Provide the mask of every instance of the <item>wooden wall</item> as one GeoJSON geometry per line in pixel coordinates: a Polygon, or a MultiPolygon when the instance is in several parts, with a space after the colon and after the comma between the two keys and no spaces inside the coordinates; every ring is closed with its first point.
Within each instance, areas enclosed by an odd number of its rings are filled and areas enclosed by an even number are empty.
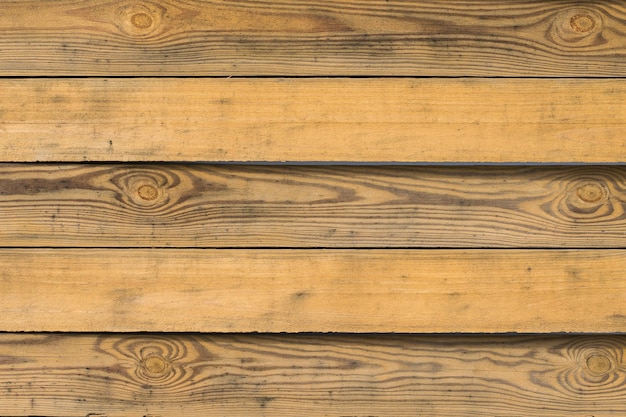
{"type": "Polygon", "coordinates": [[[337,417],[437,416],[502,416],[598,417],[626,415],[626,244],[626,84],[626,6],[619,0],[336,0],[0,0],[0,417],[332,416],[337,417]]]}

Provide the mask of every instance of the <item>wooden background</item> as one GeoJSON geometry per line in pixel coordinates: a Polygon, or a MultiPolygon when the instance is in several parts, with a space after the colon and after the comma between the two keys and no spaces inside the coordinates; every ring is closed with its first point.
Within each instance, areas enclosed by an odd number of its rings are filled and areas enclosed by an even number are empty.
{"type": "Polygon", "coordinates": [[[0,0],[0,417],[334,416],[339,417],[431,416],[505,416],[598,417],[626,415],[626,244],[626,85],[626,6],[619,0],[568,1],[564,0],[271,0],[0,0]]]}

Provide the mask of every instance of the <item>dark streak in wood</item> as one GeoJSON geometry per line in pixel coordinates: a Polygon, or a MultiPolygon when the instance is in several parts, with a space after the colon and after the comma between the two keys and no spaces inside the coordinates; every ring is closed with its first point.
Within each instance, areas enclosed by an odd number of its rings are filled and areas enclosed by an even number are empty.
{"type": "Polygon", "coordinates": [[[131,2],[124,0],[106,1],[27,0],[16,2],[5,2],[0,20],[0,74],[7,75],[320,75],[489,76],[626,76],[626,7],[618,0],[575,1],[465,0],[452,3],[446,0],[371,0],[322,2],[318,0],[258,2],[254,0],[232,1],[169,0],[131,2]]]}
{"type": "Polygon", "coordinates": [[[624,247],[623,236],[626,231],[626,169],[619,167],[401,167],[295,167],[180,165],[18,165],[0,165],[0,244],[4,246],[205,247],[624,247]]]}
{"type": "Polygon", "coordinates": [[[623,401],[625,393],[624,351],[626,340],[623,336],[470,336],[334,335],[92,335],[88,334],[58,335],[1,334],[0,355],[18,355],[22,360],[15,364],[0,364],[0,408],[11,415],[48,415],[63,408],[65,415],[81,416],[180,415],[190,416],[257,415],[295,416],[302,415],[372,416],[397,415],[477,416],[481,415],[518,416],[624,415],[626,408],[623,401]],[[157,353],[172,364],[172,372],[162,378],[146,377],[142,369],[144,358],[157,353]]]}

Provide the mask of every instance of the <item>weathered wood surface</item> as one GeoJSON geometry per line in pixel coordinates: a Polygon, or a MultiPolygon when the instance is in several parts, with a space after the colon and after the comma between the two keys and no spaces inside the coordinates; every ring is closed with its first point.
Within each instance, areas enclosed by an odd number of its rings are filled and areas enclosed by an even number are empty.
{"type": "Polygon", "coordinates": [[[626,8],[620,0],[576,1],[466,0],[452,2],[445,0],[361,0],[357,1],[283,0],[270,2],[222,0],[214,1],[184,0],[127,1],[22,0],[3,2],[0,18],[0,75],[218,75],[323,75],[484,76],[626,76],[626,8]]]}
{"type": "Polygon", "coordinates": [[[109,417],[172,416],[427,416],[555,416],[622,416],[626,414],[625,360],[626,339],[621,336],[562,336],[466,337],[298,335],[109,335],[0,334],[0,416],[105,416],[109,417]]]}
{"type": "Polygon", "coordinates": [[[626,281],[622,278],[626,267],[626,250],[324,250],[62,249],[2,249],[0,253],[0,331],[182,331],[205,332],[444,332],[621,332],[626,326],[626,281]]]}
{"type": "Polygon", "coordinates": [[[620,162],[626,160],[623,131],[626,127],[626,85],[622,80],[540,79],[217,79],[0,79],[0,154],[3,162],[62,161],[275,161],[434,162],[620,162]]]}
{"type": "Polygon", "coordinates": [[[597,247],[621,248],[625,246],[626,168],[603,166],[573,167],[374,167],[255,166],[143,164],[126,165],[0,164],[0,245],[26,247],[377,247],[597,247]]]}

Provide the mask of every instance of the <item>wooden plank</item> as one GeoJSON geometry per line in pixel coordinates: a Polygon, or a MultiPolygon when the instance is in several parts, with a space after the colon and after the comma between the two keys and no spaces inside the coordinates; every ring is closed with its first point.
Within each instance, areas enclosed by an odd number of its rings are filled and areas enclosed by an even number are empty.
{"type": "Polygon", "coordinates": [[[626,339],[622,336],[541,336],[471,337],[449,336],[435,337],[379,335],[371,336],[307,335],[179,335],[0,334],[0,416],[60,415],[80,417],[97,415],[110,417],[183,415],[187,417],[200,416],[486,416],[623,416],[626,412],[625,361],[626,339]]]}
{"type": "Polygon", "coordinates": [[[338,247],[597,247],[624,248],[626,202],[626,168],[611,166],[559,167],[381,167],[259,166],[144,164],[126,165],[0,164],[0,245],[26,247],[338,247]]]}
{"type": "Polygon", "coordinates": [[[0,153],[4,162],[41,161],[219,161],[488,162],[619,162],[626,160],[623,132],[626,125],[626,85],[620,80],[448,79],[138,79],[0,79],[0,153]]]}
{"type": "Polygon", "coordinates": [[[317,0],[275,0],[270,2],[221,0],[217,1],[185,0],[129,1],[125,0],[23,0],[4,2],[0,22],[0,75],[309,75],[494,76],[626,76],[626,6],[619,0],[582,1],[464,0],[452,2],[445,0],[341,0],[332,2],[317,0]]]}
{"type": "Polygon", "coordinates": [[[430,332],[620,332],[626,324],[626,282],[622,279],[626,264],[626,252],[619,250],[255,250],[100,249],[0,249],[0,331],[176,331],[205,332],[430,332]]]}

